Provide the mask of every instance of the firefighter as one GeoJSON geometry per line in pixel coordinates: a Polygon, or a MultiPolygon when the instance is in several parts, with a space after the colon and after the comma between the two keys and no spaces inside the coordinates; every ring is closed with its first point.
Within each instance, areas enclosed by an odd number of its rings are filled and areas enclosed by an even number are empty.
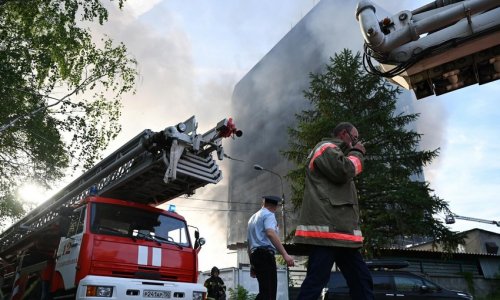
{"type": "Polygon", "coordinates": [[[359,207],[356,187],[353,179],[362,172],[365,154],[365,147],[359,141],[359,132],[350,122],[341,122],[333,129],[332,137],[324,139],[310,152],[307,162],[304,195],[299,220],[294,239],[295,244],[302,244],[307,245],[309,252],[307,275],[303,282],[297,299],[304,300],[316,300],[328,282],[331,270],[334,263],[339,267],[349,286],[352,299],[361,300],[374,300],[372,278],[359,250],[363,245],[363,239],[360,228],[359,219],[359,207]]]}
{"type": "Polygon", "coordinates": [[[219,276],[220,272],[218,268],[215,265],[211,270],[211,276],[205,281],[204,285],[207,289],[208,298],[206,299],[221,300],[225,300],[226,298],[226,293],[225,295],[226,288],[223,281],[219,276]]]}

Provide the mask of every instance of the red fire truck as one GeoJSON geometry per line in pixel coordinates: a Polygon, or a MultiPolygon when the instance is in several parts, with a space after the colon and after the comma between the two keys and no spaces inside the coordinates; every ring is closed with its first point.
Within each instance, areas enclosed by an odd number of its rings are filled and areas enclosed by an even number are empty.
{"type": "Polygon", "coordinates": [[[155,207],[181,195],[192,195],[197,188],[221,181],[222,175],[212,155],[215,150],[220,160],[224,155],[221,140],[226,137],[242,136],[230,118],[222,120],[214,128],[203,134],[196,134],[197,124],[194,116],[186,121],[157,132],[145,130],[13,225],[0,234],[0,299],[206,299],[206,290],[201,284],[197,284],[198,268],[197,255],[204,243],[196,227],[190,231],[185,219],[170,206],[168,211],[155,207]]]}

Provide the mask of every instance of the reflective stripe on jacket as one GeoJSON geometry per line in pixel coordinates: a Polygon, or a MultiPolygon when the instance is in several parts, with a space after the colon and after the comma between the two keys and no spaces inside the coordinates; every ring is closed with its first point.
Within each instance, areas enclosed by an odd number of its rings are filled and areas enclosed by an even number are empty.
{"type": "Polygon", "coordinates": [[[295,243],[358,248],[362,246],[363,239],[359,225],[359,211],[357,194],[353,179],[357,175],[362,172],[364,157],[359,151],[351,151],[345,155],[343,151],[347,151],[347,146],[340,139],[325,139],[316,145],[309,155],[306,168],[305,189],[299,220],[294,239],[295,243]]]}

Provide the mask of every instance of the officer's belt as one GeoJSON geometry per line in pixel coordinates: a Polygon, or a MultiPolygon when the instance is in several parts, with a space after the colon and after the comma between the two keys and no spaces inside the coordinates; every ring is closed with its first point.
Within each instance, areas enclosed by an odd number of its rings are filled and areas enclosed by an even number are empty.
{"type": "Polygon", "coordinates": [[[263,253],[268,253],[274,255],[275,255],[275,251],[271,248],[267,247],[258,247],[251,250],[252,255],[254,253],[262,252],[263,253]]]}

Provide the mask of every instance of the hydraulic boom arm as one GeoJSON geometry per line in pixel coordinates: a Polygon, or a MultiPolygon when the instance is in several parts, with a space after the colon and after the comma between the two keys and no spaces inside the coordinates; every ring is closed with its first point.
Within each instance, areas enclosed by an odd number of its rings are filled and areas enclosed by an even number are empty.
{"type": "Polygon", "coordinates": [[[391,79],[395,83],[405,88],[414,90],[417,100],[433,94],[440,95],[476,83],[483,84],[500,78],[500,0],[437,0],[412,11],[402,11],[392,16],[379,20],[376,15],[376,5],[369,0],[360,0],[356,12],[356,16],[365,41],[364,63],[368,72],[391,79]],[[373,65],[372,58],[381,63],[378,67],[373,65]]]}

